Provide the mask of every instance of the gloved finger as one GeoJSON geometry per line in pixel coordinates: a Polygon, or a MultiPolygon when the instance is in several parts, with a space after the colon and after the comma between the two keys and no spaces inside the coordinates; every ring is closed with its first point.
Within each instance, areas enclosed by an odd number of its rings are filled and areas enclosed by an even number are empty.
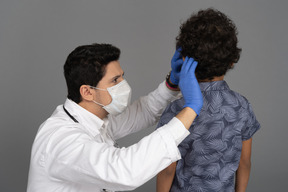
{"type": "Polygon", "coordinates": [[[178,60],[175,62],[175,66],[173,66],[175,71],[181,72],[180,71],[183,64],[183,60],[181,59],[182,60],[178,60]]]}
{"type": "Polygon", "coordinates": [[[181,74],[185,74],[188,70],[189,68],[188,61],[189,59],[186,55],[186,57],[183,64],[181,71],[181,74]]]}
{"type": "Polygon", "coordinates": [[[198,62],[193,59],[192,65],[191,66],[189,70],[189,72],[194,73],[195,73],[195,70],[198,64],[198,62]]]}
{"type": "Polygon", "coordinates": [[[175,60],[181,59],[182,55],[181,57],[181,52],[179,52],[183,49],[181,47],[177,49],[176,49],[174,54],[172,58],[172,61],[177,61],[175,60]]]}
{"type": "Polygon", "coordinates": [[[182,47],[178,47],[175,49],[179,52],[181,52],[182,51],[182,47]]]}
{"type": "Polygon", "coordinates": [[[185,67],[185,71],[188,73],[190,73],[192,65],[194,61],[194,59],[189,57],[187,57],[187,63],[185,67]]]}

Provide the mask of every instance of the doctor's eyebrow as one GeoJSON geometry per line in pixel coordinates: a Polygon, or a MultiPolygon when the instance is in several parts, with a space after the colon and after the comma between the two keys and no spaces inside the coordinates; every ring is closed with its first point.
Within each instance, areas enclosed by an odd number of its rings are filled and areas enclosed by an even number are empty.
{"type": "Polygon", "coordinates": [[[122,75],[118,75],[113,77],[112,80],[112,81],[116,80],[122,76],[124,76],[124,72],[123,71],[122,75]]]}

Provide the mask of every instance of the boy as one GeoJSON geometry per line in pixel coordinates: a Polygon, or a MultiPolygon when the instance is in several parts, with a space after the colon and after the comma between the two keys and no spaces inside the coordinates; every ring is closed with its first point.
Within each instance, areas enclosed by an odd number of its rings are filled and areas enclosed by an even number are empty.
{"type": "MultiPolygon", "coordinates": [[[[191,57],[198,61],[198,65],[195,72],[203,95],[203,107],[200,113],[191,126],[189,130],[191,134],[178,146],[182,159],[172,164],[157,175],[157,192],[175,191],[180,192],[195,191],[238,191],[236,192],[245,191],[247,186],[249,177],[251,164],[250,160],[251,156],[252,136],[261,127],[258,122],[247,99],[239,94],[231,90],[224,80],[224,76],[229,69],[239,60],[241,49],[237,47],[237,30],[233,22],[225,15],[219,11],[214,9],[206,9],[194,14],[181,26],[176,45],[179,49],[179,53],[184,57],[191,57]],[[233,179],[236,172],[236,183],[233,179]]],[[[160,127],[166,123],[178,113],[182,109],[184,102],[183,97],[169,105],[164,112],[157,127],[160,127]]],[[[172,58],[172,63],[175,62],[172,58]]]]}

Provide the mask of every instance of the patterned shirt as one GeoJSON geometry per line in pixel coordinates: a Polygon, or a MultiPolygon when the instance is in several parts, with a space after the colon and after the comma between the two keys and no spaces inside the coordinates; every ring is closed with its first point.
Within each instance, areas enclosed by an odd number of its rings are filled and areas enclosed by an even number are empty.
{"type": "MultiPolygon", "coordinates": [[[[251,106],[246,98],[235,92],[230,89],[225,81],[208,82],[199,83],[203,98],[203,107],[200,113],[191,126],[189,130],[191,134],[178,146],[182,159],[177,162],[176,173],[171,189],[172,192],[229,192],[234,191],[234,176],[239,164],[242,146],[242,141],[250,139],[260,126],[252,110],[251,106]]],[[[182,98],[175,101],[168,106],[164,112],[157,127],[160,127],[170,121],[183,107],[185,100],[182,98]]]]}

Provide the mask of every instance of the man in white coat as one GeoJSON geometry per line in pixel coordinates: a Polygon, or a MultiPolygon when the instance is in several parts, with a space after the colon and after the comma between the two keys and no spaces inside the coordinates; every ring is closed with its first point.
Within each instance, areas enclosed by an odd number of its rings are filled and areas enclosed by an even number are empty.
{"type": "Polygon", "coordinates": [[[183,59],[177,50],[171,61],[172,70],[164,82],[159,85],[157,89],[128,106],[131,95],[131,88],[123,77],[124,73],[119,63],[120,49],[108,44],[93,44],[78,47],[70,53],[64,66],[64,73],[68,89],[68,95],[64,104],[57,107],[53,114],[41,125],[34,141],[32,149],[27,192],[49,192],[53,191],[70,192],[83,192],[132,190],[143,184],[169,165],[181,158],[177,146],[189,133],[188,129],[201,109],[203,101],[200,89],[194,74],[197,62],[190,58],[183,59]],[[181,112],[167,124],[145,137],[137,143],[127,148],[119,148],[115,141],[120,138],[132,133],[151,126],[155,124],[167,105],[179,92],[179,87],[186,102],[181,112]]]}

